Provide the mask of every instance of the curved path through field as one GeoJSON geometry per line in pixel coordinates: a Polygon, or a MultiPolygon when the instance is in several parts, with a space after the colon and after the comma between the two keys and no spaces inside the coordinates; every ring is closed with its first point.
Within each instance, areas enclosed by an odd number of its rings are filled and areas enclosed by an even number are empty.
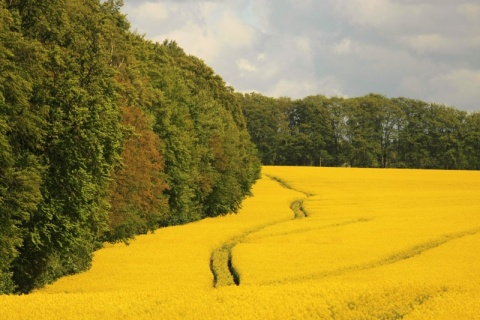
{"type": "MultiPolygon", "coordinates": [[[[177,288],[211,288],[215,279],[212,274],[211,265],[215,265],[217,260],[217,254],[211,254],[220,248],[231,245],[245,236],[266,226],[293,219],[293,215],[290,206],[291,202],[305,196],[301,193],[286,189],[267,177],[263,177],[255,185],[252,191],[254,196],[244,200],[242,208],[238,214],[231,214],[226,216],[206,219],[185,225],[159,229],[153,234],[139,236],[127,246],[123,244],[110,245],[94,254],[92,268],[87,272],[63,278],[39,291],[47,293],[64,292],[88,292],[129,291],[157,289],[162,287],[177,288]]],[[[226,274],[231,277],[229,270],[226,274]]]]}
{"type": "Polygon", "coordinates": [[[478,200],[480,188],[475,177],[479,177],[479,172],[466,172],[411,170],[379,170],[335,168],[267,167],[264,172],[269,175],[275,175],[275,179],[291,188],[302,188],[306,194],[313,193],[318,194],[305,201],[307,211],[312,214],[310,219],[294,224],[290,223],[251,235],[234,250],[234,263],[242,276],[244,284],[264,285],[331,278],[340,276],[355,277],[360,272],[376,269],[386,270],[385,266],[394,266],[417,258],[431,251],[441,251],[446,244],[477,235],[480,230],[480,220],[476,213],[480,208],[478,200]]]}
{"type": "Polygon", "coordinates": [[[293,216],[288,219],[274,221],[255,227],[229,239],[213,250],[211,255],[210,266],[212,273],[214,277],[213,284],[214,287],[226,286],[235,284],[240,285],[240,275],[236,269],[232,262],[233,257],[232,252],[233,248],[238,244],[244,241],[247,237],[268,227],[276,225],[292,219],[299,219],[307,217],[307,213],[303,207],[303,200],[311,195],[310,194],[294,189],[277,177],[271,176],[266,176],[270,179],[277,182],[282,187],[300,193],[305,194],[303,198],[293,200],[290,204],[290,208],[293,212],[293,216]]]}

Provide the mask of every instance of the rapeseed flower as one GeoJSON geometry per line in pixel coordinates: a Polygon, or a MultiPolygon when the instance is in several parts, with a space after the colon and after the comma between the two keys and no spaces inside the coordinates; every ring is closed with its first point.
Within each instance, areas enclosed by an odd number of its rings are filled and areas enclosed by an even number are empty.
{"type": "Polygon", "coordinates": [[[472,319],[480,315],[480,268],[478,262],[480,247],[480,171],[396,170],[340,168],[263,167],[263,176],[254,187],[253,196],[245,200],[239,213],[158,230],[153,234],[140,236],[128,246],[123,244],[109,245],[95,253],[92,270],[62,279],[29,295],[19,296],[0,296],[1,319],[152,319],[418,319],[472,319]],[[211,266],[212,252],[227,244],[231,253],[231,263],[240,276],[240,285],[214,287],[211,266]],[[300,199],[307,218],[296,219],[289,204],[300,199]]]}

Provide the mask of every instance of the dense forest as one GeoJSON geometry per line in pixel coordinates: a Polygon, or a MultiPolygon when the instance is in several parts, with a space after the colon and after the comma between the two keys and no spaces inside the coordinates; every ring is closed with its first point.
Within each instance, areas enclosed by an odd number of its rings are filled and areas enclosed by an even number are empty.
{"type": "Polygon", "coordinates": [[[152,231],[159,227],[178,224],[237,211],[259,175],[260,163],[248,133],[238,97],[202,60],[186,54],[175,42],[154,43],[130,30],[129,22],[121,12],[122,1],[76,0],[1,0],[0,8],[0,293],[28,292],[65,275],[89,269],[93,252],[105,242],[128,241],[136,235],[152,231]]]}
{"type": "Polygon", "coordinates": [[[245,94],[238,93],[251,137],[257,148],[263,164],[274,165],[339,166],[393,168],[458,169],[480,169],[480,113],[468,113],[455,108],[406,98],[389,98],[376,94],[353,98],[311,96],[298,100],[287,98],[270,98],[257,93],[245,94]]]}

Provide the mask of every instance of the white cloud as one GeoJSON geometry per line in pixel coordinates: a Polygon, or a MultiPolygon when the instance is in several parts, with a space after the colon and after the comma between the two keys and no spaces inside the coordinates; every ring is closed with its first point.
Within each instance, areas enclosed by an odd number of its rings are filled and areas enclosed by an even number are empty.
{"type": "Polygon", "coordinates": [[[312,4],[313,0],[288,0],[292,6],[298,7],[307,8],[312,4]]]}
{"type": "Polygon", "coordinates": [[[345,96],[337,79],[332,76],[327,76],[317,80],[304,81],[297,79],[279,79],[269,90],[268,95],[275,97],[288,96],[292,98],[302,98],[310,95],[323,94],[327,96],[345,96]]]}
{"type": "Polygon", "coordinates": [[[233,13],[228,12],[228,13],[223,14],[222,18],[218,24],[211,24],[212,31],[218,34],[224,43],[232,47],[236,47],[249,46],[254,42],[256,35],[254,29],[249,25],[240,20],[239,18],[235,17],[233,13]]]}
{"type": "Polygon", "coordinates": [[[198,25],[190,22],[180,29],[174,30],[168,33],[158,35],[152,38],[155,41],[162,42],[166,39],[175,40],[188,54],[192,54],[208,62],[210,62],[218,58],[221,53],[222,43],[218,38],[207,29],[199,27],[198,25]]]}
{"type": "Polygon", "coordinates": [[[262,81],[267,81],[270,83],[276,79],[280,76],[280,74],[284,72],[284,69],[280,62],[274,61],[270,61],[261,65],[261,69],[260,74],[261,78],[258,78],[262,81]]]}
{"type": "Polygon", "coordinates": [[[329,0],[324,1],[302,0],[297,1],[251,0],[231,0],[227,1],[207,0],[125,0],[125,11],[134,29],[147,34],[147,38],[162,42],[166,38],[177,41],[186,52],[202,59],[238,91],[252,90],[269,95],[281,95],[296,98],[311,94],[355,96],[376,92],[390,96],[400,96],[444,102],[460,108],[480,110],[478,80],[480,48],[480,4],[471,0],[329,0]]]}
{"type": "Polygon", "coordinates": [[[376,27],[387,27],[398,24],[406,15],[415,16],[421,14],[421,7],[418,6],[404,5],[388,0],[330,0],[334,1],[336,9],[339,14],[347,17],[350,22],[356,25],[376,27]]]}
{"type": "Polygon", "coordinates": [[[477,24],[475,25],[480,25],[480,4],[468,3],[463,3],[465,4],[461,4],[458,8],[457,11],[461,14],[466,18],[475,23],[477,24]]]}
{"type": "Polygon", "coordinates": [[[240,71],[254,72],[257,71],[257,68],[251,64],[251,62],[246,59],[242,58],[242,59],[237,60],[236,63],[237,66],[240,71]]]}
{"type": "Polygon", "coordinates": [[[169,19],[170,15],[169,11],[166,5],[162,3],[152,2],[146,2],[137,7],[132,7],[131,14],[144,23],[154,23],[162,20],[169,19]]]}
{"type": "Polygon", "coordinates": [[[480,99],[480,70],[458,69],[445,74],[442,74],[433,80],[434,83],[438,83],[442,87],[445,83],[449,87],[454,89],[459,90],[465,93],[476,94],[480,99]]]}
{"type": "Polygon", "coordinates": [[[262,52],[263,53],[259,53],[257,56],[257,60],[261,61],[265,61],[266,59],[266,54],[262,52]]]}
{"type": "MultiPolygon", "coordinates": [[[[421,77],[414,75],[408,75],[401,79],[400,83],[399,84],[399,92],[404,93],[402,92],[408,93],[410,98],[414,98],[421,97],[423,92],[426,92],[426,84],[425,80],[421,79],[421,77]]],[[[402,96],[406,97],[403,93],[398,96],[402,96]]]]}
{"type": "Polygon", "coordinates": [[[476,101],[476,105],[472,105],[469,109],[476,107],[477,111],[480,107],[480,70],[460,69],[456,70],[453,70],[449,72],[440,74],[431,79],[429,82],[432,92],[430,99],[437,102],[449,105],[454,105],[455,101],[466,103],[472,98],[476,101]]]}
{"type": "Polygon", "coordinates": [[[411,47],[415,50],[421,53],[430,52],[439,52],[450,51],[453,44],[451,39],[449,39],[442,35],[437,33],[433,33],[431,34],[419,34],[407,37],[406,37],[405,41],[407,45],[411,47]]]}
{"type": "MultiPolygon", "coordinates": [[[[243,21],[235,15],[232,9],[222,3],[214,2],[201,2],[188,6],[188,4],[168,5],[170,11],[173,12],[170,16],[170,20],[179,17],[183,19],[182,24],[177,26],[177,22],[169,22],[174,25],[173,29],[169,23],[166,28],[159,27],[156,35],[149,37],[155,41],[162,42],[166,39],[175,40],[187,52],[201,58],[206,61],[208,65],[213,65],[220,56],[225,56],[228,51],[240,49],[252,46],[256,39],[256,33],[253,27],[243,21]]],[[[159,3],[153,4],[148,2],[136,9],[131,10],[137,22],[144,23],[145,18],[143,13],[138,13],[143,10],[152,10],[147,14],[154,17],[156,12],[163,12],[166,6],[159,3]]],[[[168,12],[161,16],[168,17],[168,12]]]]}
{"type": "Polygon", "coordinates": [[[304,55],[308,57],[311,57],[312,55],[312,47],[310,39],[307,37],[304,36],[296,38],[296,48],[304,55]]]}
{"type": "Polygon", "coordinates": [[[344,38],[339,42],[334,44],[333,49],[334,53],[342,55],[345,55],[350,53],[352,49],[352,41],[348,38],[344,38]]]}
{"type": "Polygon", "coordinates": [[[432,102],[454,106],[463,105],[465,110],[480,110],[480,70],[457,69],[455,70],[446,70],[433,75],[428,74],[413,74],[403,78],[400,85],[400,91],[410,93],[407,95],[401,95],[423,100],[428,102],[432,102]]]}

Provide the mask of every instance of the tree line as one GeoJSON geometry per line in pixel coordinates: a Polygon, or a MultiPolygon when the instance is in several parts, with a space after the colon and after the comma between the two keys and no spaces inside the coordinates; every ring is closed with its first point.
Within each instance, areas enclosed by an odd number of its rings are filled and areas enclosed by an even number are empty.
{"type": "Polygon", "coordinates": [[[321,95],[309,96],[295,101],[287,97],[275,98],[267,97],[256,93],[238,94],[252,140],[256,145],[263,164],[268,165],[343,166],[379,168],[469,169],[480,170],[480,112],[469,113],[452,107],[406,98],[388,98],[377,93],[355,98],[327,97],[321,95]]]}
{"type": "Polygon", "coordinates": [[[121,12],[122,2],[113,0],[13,0],[0,3],[0,293],[24,293],[40,287],[62,276],[86,270],[90,266],[93,252],[105,242],[128,241],[136,235],[152,231],[159,227],[183,223],[237,211],[261,170],[255,147],[249,137],[239,98],[230,87],[201,60],[187,54],[174,42],[155,43],[130,30],[129,22],[121,12]]]}

